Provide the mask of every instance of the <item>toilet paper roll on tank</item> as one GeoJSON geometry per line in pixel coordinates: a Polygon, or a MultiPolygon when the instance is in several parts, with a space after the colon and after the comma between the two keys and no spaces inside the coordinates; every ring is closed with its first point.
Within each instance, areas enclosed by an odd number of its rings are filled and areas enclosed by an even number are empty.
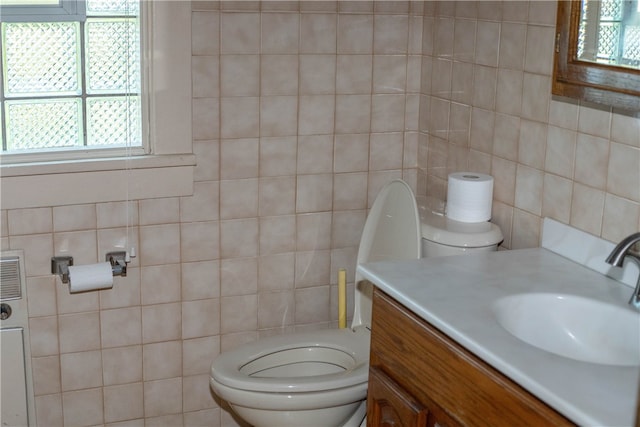
{"type": "Polygon", "coordinates": [[[493,185],[494,181],[492,175],[470,172],[455,172],[448,175],[448,184],[446,210],[446,216],[455,221],[471,223],[484,222],[489,221],[491,217],[493,192],[493,185]]]}

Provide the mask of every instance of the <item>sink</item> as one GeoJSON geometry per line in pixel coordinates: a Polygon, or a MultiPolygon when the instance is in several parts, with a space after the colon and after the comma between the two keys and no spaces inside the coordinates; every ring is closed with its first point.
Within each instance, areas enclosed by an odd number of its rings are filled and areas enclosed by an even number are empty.
{"type": "Polygon", "coordinates": [[[519,339],[542,350],[579,361],[605,365],[640,366],[640,314],[629,308],[606,303],[596,300],[578,296],[549,293],[524,293],[501,298],[494,303],[493,310],[499,324],[510,333],[519,339]]]}

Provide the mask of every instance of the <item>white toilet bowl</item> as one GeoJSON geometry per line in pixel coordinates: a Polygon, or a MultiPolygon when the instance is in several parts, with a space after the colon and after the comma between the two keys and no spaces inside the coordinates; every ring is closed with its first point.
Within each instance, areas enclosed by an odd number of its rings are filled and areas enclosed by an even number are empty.
{"type": "MultiPolygon", "coordinates": [[[[371,285],[363,281],[356,272],[354,316],[351,329],[336,329],[276,336],[240,346],[228,352],[221,353],[212,363],[210,383],[215,393],[228,402],[237,415],[257,427],[273,426],[278,427],[294,426],[325,427],[338,426],[359,427],[366,414],[366,399],[369,359],[371,304],[371,285]]],[[[380,191],[368,215],[360,243],[357,262],[416,259],[420,257],[420,229],[417,205],[412,191],[406,183],[395,179],[380,191]]]]}
{"type": "Polygon", "coordinates": [[[367,387],[370,331],[364,327],[353,329],[336,329],[269,337],[221,354],[212,368],[210,382],[212,388],[220,397],[226,400],[240,417],[255,426],[344,426],[366,397],[367,387]]]}

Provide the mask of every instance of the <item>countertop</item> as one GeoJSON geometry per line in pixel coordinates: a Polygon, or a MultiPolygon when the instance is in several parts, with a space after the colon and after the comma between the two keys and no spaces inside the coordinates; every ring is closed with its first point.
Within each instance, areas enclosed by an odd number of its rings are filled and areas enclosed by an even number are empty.
{"type": "Polygon", "coordinates": [[[366,263],[358,267],[359,273],[419,316],[577,424],[585,426],[629,426],[634,424],[640,374],[640,368],[602,365],[577,361],[546,352],[517,339],[499,325],[492,311],[492,304],[501,297],[528,292],[547,292],[578,295],[617,305],[632,310],[626,303],[633,290],[617,281],[543,248],[536,248],[404,261],[366,263]]]}

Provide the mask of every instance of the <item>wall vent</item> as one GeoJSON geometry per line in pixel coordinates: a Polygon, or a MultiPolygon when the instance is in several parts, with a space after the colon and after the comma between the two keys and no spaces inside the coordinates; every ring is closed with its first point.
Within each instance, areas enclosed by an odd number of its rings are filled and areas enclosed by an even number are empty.
{"type": "Polygon", "coordinates": [[[0,300],[10,300],[22,298],[22,292],[20,268],[20,258],[17,256],[2,256],[0,259],[0,300]]]}

